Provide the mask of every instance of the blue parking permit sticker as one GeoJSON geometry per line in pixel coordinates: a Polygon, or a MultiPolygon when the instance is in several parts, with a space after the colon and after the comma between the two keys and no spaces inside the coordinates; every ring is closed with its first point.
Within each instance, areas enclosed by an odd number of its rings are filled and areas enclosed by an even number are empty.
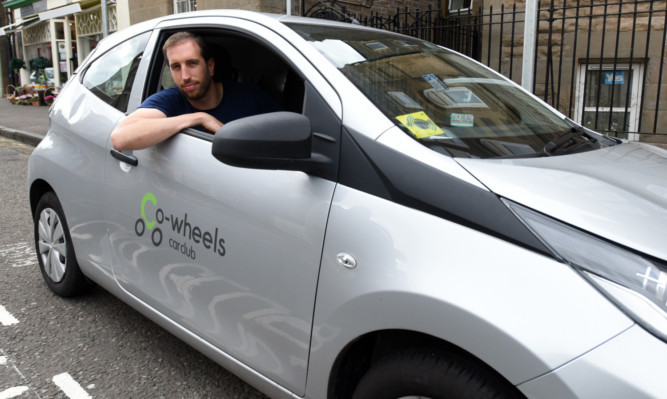
{"type": "Polygon", "coordinates": [[[423,78],[437,91],[438,91],[442,92],[447,90],[447,87],[436,75],[432,74],[426,74],[428,75],[423,75],[423,78]]]}
{"type": "Polygon", "coordinates": [[[456,127],[474,127],[474,114],[468,114],[452,113],[450,117],[450,125],[456,127]]]}

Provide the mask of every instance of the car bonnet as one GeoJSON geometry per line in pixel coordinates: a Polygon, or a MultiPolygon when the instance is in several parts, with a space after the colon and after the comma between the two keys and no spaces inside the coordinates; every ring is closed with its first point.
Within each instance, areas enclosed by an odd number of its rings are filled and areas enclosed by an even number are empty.
{"type": "Polygon", "coordinates": [[[501,160],[457,159],[459,163],[497,195],[511,200],[599,236],[644,253],[667,260],[667,247],[664,242],[667,237],[667,151],[652,146],[636,143],[625,143],[616,146],[577,154],[538,158],[501,160]]]}

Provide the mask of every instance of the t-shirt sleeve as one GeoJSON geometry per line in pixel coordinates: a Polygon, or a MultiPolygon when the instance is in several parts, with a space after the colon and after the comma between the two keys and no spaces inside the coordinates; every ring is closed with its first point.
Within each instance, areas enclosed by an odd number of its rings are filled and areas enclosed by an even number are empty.
{"type": "Polygon", "coordinates": [[[151,108],[156,109],[164,113],[168,117],[178,116],[184,113],[184,105],[177,88],[170,88],[172,89],[163,90],[156,93],[147,98],[138,108],[151,108]]]}

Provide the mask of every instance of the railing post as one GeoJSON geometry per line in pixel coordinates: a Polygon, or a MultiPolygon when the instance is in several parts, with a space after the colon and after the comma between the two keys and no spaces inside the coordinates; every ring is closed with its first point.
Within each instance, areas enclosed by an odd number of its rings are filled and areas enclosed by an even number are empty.
{"type": "Polygon", "coordinates": [[[532,92],[534,83],[534,55],[536,50],[537,36],[537,17],[538,9],[537,4],[538,0],[526,0],[526,5],[524,23],[524,38],[523,51],[522,72],[521,85],[527,90],[532,92]]]}

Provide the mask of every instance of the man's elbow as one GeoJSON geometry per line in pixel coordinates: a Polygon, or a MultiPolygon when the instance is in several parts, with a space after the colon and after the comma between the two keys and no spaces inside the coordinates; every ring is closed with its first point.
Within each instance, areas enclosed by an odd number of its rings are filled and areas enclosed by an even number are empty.
{"type": "Polygon", "coordinates": [[[113,148],[120,151],[129,150],[129,143],[124,139],[122,134],[119,134],[115,129],[112,133],[110,138],[113,148]]]}

